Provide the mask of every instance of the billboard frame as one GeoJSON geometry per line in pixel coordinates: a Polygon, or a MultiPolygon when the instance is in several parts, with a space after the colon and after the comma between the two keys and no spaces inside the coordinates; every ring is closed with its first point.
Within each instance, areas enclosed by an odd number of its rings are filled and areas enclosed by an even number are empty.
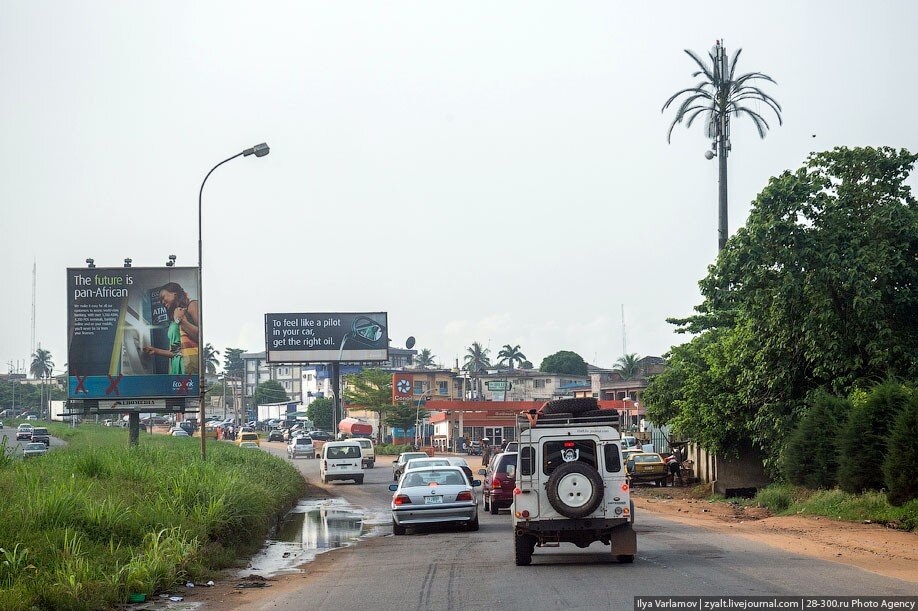
{"type": "Polygon", "coordinates": [[[272,364],[320,364],[327,363],[348,364],[375,363],[384,363],[390,360],[389,346],[390,342],[388,323],[388,312],[383,311],[369,312],[327,312],[323,313],[305,312],[269,312],[264,314],[265,328],[265,362],[272,364]],[[385,321],[385,331],[386,337],[385,350],[385,358],[379,359],[368,358],[364,359],[345,359],[327,358],[293,359],[281,356],[292,351],[273,350],[274,358],[269,347],[269,316],[279,316],[302,315],[304,314],[316,314],[324,316],[382,316],[385,321]]]}
{"type": "MultiPolygon", "coordinates": [[[[145,374],[184,379],[179,381],[180,386],[190,385],[189,394],[153,394],[125,396],[117,395],[117,399],[111,397],[81,396],[73,396],[71,388],[75,377],[78,389],[82,384],[82,380],[88,377],[103,377],[94,375],[78,376],[71,371],[71,362],[70,353],[72,337],[71,321],[72,307],[71,294],[67,294],[67,347],[68,361],[67,366],[68,392],[66,409],[70,412],[72,403],[75,409],[82,409],[84,414],[107,413],[128,413],[139,410],[128,409],[108,410],[98,410],[98,403],[119,399],[127,401],[136,400],[165,400],[167,407],[163,413],[171,412],[182,413],[199,410],[186,405],[180,409],[177,403],[191,401],[200,402],[205,393],[206,376],[201,373],[184,375],[170,374],[145,374]],[[190,384],[197,377],[196,387],[190,384]],[[175,403],[175,407],[169,408],[170,403],[175,403]],[[79,404],[84,404],[79,408],[75,407],[79,404]]],[[[129,267],[107,266],[95,266],[91,267],[66,267],[67,286],[73,272],[97,273],[109,271],[126,273],[155,271],[168,273],[177,272],[195,273],[194,290],[200,292],[201,284],[201,269],[197,266],[133,266],[129,267]]],[[[196,298],[200,309],[201,297],[199,293],[196,298]]],[[[203,314],[199,309],[199,325],[203,314]]],[[[199,352],[198,361],[200,369],[201,353],[199,352]]],[[[199,350],[203,350],[199,339],[199,350]]]]}

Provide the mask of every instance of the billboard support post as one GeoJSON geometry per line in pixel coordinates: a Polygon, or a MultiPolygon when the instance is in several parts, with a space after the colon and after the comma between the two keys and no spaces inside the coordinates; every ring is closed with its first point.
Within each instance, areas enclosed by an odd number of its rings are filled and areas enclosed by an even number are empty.
{"type": "Polygon", "coordinates": [[[341,396],[340,363],[338,362],[331,362],[332,372],[332,381],[334,396],[334,420],[333,424],[336,432],[339,423],[343,416],[341,409],[342,405],[341,396]]]}
{"type": "Polygon", "coordinates": [[[140,414],[135,411],[130,413],[129,414],[128,426],[129,436],[129,445],[133,446],[137,446],[139,442],[139,434],[140,414]]]}

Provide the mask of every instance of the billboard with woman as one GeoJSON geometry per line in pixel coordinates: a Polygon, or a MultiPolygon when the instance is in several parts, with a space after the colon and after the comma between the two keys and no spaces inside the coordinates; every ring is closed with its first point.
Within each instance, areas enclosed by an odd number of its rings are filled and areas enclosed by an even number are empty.
{"type": "Polygon", "coordinates": [[[195,396],[199,394],[199,335],[200,313],[198,297],[198,268],[83,268],[67,270],[68,311],[68,354],[69,398],[74,399],[161,398],[195,396]]]}

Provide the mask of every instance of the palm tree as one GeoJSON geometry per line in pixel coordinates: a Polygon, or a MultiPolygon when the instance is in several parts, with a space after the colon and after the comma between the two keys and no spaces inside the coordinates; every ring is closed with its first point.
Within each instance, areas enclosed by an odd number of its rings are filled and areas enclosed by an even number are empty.
{"type": "Polygon", "coordinates": [[[718,41],[708,56],[710,60],[710,66],[696,53],[688,49],[684,50],[700,68],[692,77],[703,75],[703,80],[694,87],[683,89],[669,98],[662,108],[664,112],[679,96],[684,96],[666,135],[669,143],[675,124],[685,122],[689,128],[698,116],[704,115],[705,135],[713,141],[712,150],[704,153],[709,160],[716,154],[719,162],[719,250],[723,249],[727,239],[727,158],[731,149],[730,138],[730,116],[746,115],[752,120],[761,138],[764,138],[770,126],[761,114],[745,105],[752,101],[767,105],[776,114],[779,124],[782,124],[781,107],[772,97],[753,84],[757,79],[777,83],[769,76],[758,71],[736,76],[736,64],[742,49],[737,50],[731,61],[722,42],[718,41]]]}
{"type": "Polygon", "coordinates": [[[205,347],[204,352],[204,358],[205,372],[209,374],[215,374],[219,365],[218,357],[220,353],[219,351],[215,350],[211,343],[208,342],[205,347]]]}
{"type": "Polygon", "coordinates": [[[430,349],[424,348],[426,349],[422,349],[415,359],[416,365],[423,368],[435,366],[435,357],[430,349]]]}
{"type": "Polygon", "coordinates": [[[520,345],[512,346],[508,344],[503,346],[502,350],[498,353],[499,362],[504,363],[508,363],[510,370],[513,370],[516,363],[521,363],[526,360],[526,356],[520,351],[520,345]]]}
{"type": "Polygon", "coordinates": [[[32,361],[30,367],[30,372],[36,379],[43,379],[51,376],[54,365],[50,351],[38,347],[32,357],[32,361]]]}
{"type": "Polygon", "coordinates": [[[476,397],[481,397],[480,379],[477,374],[482,370],[491,366],[489,355],[489,349],[485,348],[478,342],[473,342],[471,346],[467,348],[467,352],[464,358],[465,362],[463,368],[472,373],[476,381],[476,397]]]}
{"type": "Polygon", "coordinates": [[[641,372],[640,362],[641,358],[636,352],[624,355],[617,360],[613,371],[619,373],[624,380],[629,380],[637,376],[641,372]]]}
{"type": "Polygon", "coordinates": [[[46,380],[50,379],[52,375],[54,364],[50,351],[43,349],[39,346],[33,355],[30,367],[30,373],[37,379],[42,380],[40,400],[40,411],[44,415],[45,407],[45,392],[46,380]]]}

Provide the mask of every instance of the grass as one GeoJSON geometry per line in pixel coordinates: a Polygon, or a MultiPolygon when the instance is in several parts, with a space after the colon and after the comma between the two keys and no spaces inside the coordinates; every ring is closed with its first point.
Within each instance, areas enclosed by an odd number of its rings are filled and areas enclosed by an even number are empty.
{"type": "Polygon", "coordinates": [[[900,507],[896,507],[889,504],[884,493],[878,492],[868,492],[857,495],[847,493],[839,489],[823,490],[811,490],[786,484],[774,484],[760,490],[753,501],[757,504],[767,508],[775,515],[807,515],[822,516],[840,520],[861,522],[868,521],[910,531],[918,530],[918,499],[914,499],[900,507]]]}
{"type": "Polygon", "coordinates": [[[145,435],[136,449],[127,447],[127,431],[84,424],[74,430],[62,425],[50,425],[52,434],[68,440],[68,445],[39,458],[0,464],[0,609],[101,609],[125,602],[132,592],[154,593],[187,579],[200,580],[258,548],[275,520],[305,493],[305,482],[294,467],[266,453],[239,448],[227,443],[210,443],[206,462],[200,460],[198,440],[145,435]]]}

